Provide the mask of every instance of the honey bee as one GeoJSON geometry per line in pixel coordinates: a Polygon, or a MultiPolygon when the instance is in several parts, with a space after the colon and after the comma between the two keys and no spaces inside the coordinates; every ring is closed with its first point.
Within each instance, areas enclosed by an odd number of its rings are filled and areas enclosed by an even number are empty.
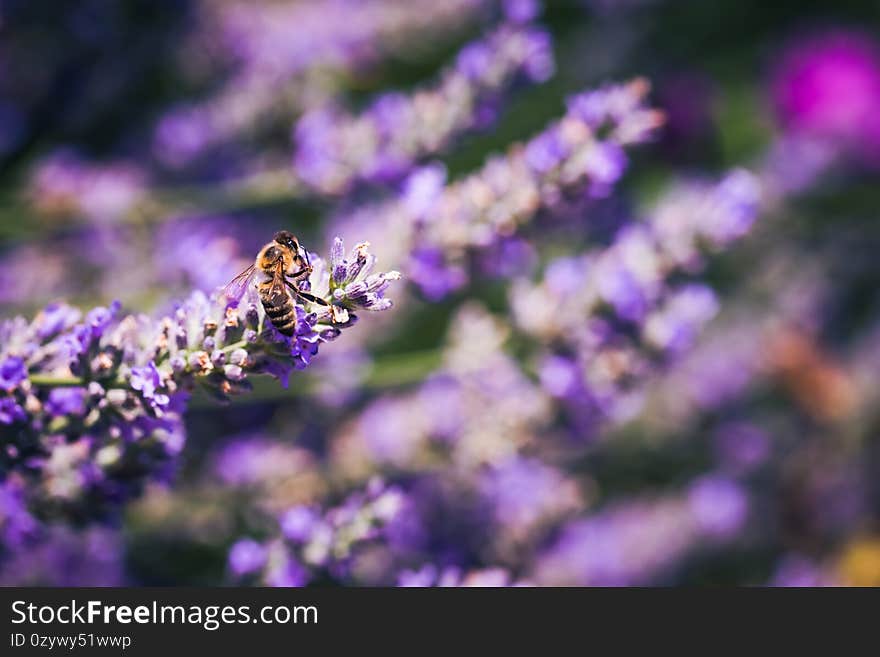
{"type": "Polygon", "coordinates": [[[299,288],[300,281],[307,280],[313,269],[306,250],[301,247],[297,237],[288,231],[279,231],[274,235],[273,240],[261,248],[253,264],[233,279],[224,290],[227,298],[240,298],[246,286],[249,286],[258,274],[263,274],[263,280],[257,284],[260,301],[272,325],[283,335],[292,337],[296,324],[295,303],[294,296],[306,301],[329,307],[329,302],[299,288]]]}

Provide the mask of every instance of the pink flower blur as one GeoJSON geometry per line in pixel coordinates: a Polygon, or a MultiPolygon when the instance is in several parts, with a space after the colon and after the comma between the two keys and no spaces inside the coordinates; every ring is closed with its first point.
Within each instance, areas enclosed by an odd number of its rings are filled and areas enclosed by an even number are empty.
{"type": "Polygon", "coordinates": [[[777,115],[785,130],[835,142],[842,149],[880,165],[880,48],[875,40],[859,32],[837,30],[804,38],[792,45],[783,54],[773,73],[772,80],[772,98],[777,115]]]}

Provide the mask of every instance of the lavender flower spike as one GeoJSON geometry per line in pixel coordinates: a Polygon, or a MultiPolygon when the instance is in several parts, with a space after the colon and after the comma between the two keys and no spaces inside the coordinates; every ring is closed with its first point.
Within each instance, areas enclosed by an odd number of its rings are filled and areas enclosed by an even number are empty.
{"type": "Polygon", "coordinates": [[[700,273],[707,253],[725,248],[747,235],[759,217],[763,197],[758,178],[745,170],[735,169],[712,185],[698,180],[675,185],[653,210],[648,221],[624,226],[606,248],[576,257],[563,257],[550,262],[537,285],[518,279],[511,288],[510,301],[515,327],[549,345],[540,369],[543,386],[552,396],[559,399],[583,434],[590,435],[606,421],[623,420],[640,406],[640,387],[651,373],[688,350],[700,332],[720,309],[713,291],[697,281],[680,284],[675,279],[700,273]]]}
{"type": "Polygon", "coordinates": [[[407,48],[428,38],[442,38],[479,19],[489,0],[411,0],[402,3],[397,0],[314,0],[310,2],[258,2],[239,0],[218,3],[206,0],[195,3],[206,18],[193,38],[200,43],[212,43],[235,69],[232,75],[213,93],[203,100],[174,107],[161,118],[153,134],[153,149],[160,162],[171,167],[183,167],[240,134],[251,134],[284,121],[336,93],[348,77],[370,69],[390,54],[407,52],[407,48]]]}
{"type": "Polygon", "coordinates": [[[348,579],[351,561],[363,547],[386,540],[395,523],[404,521],[410,511],[408,499],[402,490],[385,484],[380,479],[372,479],[364,489],[350,494],[339,506],[324,510],[303,506],[292,507],[279,518],[279,535],[263,545],[249,538],[243,538],[234,544],[229,555],[229,573],[237,580],[249,579],[268,586],[303,586],[316,579],[329,577],[344,581],[348,579]]]}
{"type": "Polygon", "coordinates": [[[347,307],[361,307],[365,309],[378,311],[390,308],[393,302],[383,296],[390,283],[400,278],[400,273],[396,271],[371,274],[376,259],[367,252],[368,243],[358,244],[351,252],[347,260],[340,257],[344,250],[342,240],[336,237],[331,253],[331,274],[329,285],[335,302],[347,307]]]}
{"type": "Polygon", "coordinates": [[[419,159],[438,152],[465,131],[481,127],[502,93],[518,81],[543,82],[553,73],[554,65],[550,38],[547,33],[534,27],[504,24],[483,39],[468,44],[459,54],[454,64],[441,73],[439,81],[410,95],[393,92],[381,96],[362,114],[354,116],[335,106],[319,109],[307,114],[299,121],[295,130],[297,149],[294,160],[296,172],[308,186],[321,193],[332,194],[344,193],[359,181],[391,181],[407,173],[419,159]]]}
{"type": "MultiPolygon", "coordinates": [[[[156,320],[144,315],[121,315],[119,304],[82,313],[61,304],[51,304],[30,323],[20,317],[0,322],[0,432],[5,440],[0,462],[0,473],[19,473],[27,483],[25,495],[30,506],[66,511],[78,517],[112,511],[116,504],[139,492],[146,479],[164,474],[185,441],[181,417],[190,391],[199,386],[221,399],[249,390],[248,375],[266,373],[286,381],[291,371],[307,367],[323,342],[334,339],[355,323],[357,309],[384,310],[392,304],[383,296],[389,284],[400,276],[395,272],[371,273],[376,260],[361,243],[348,260],[333,259],[340,273],[332,277],[321,258],[312,255],[313,273],[305,285],[328,305],[296,299],[296,327],[291,338],[280,334],[266,318],[254,284],[243,287],[234,298],[195,292],[170,315],[156,320]]],[[[341,242],[335,242],[334,254],[342,248],[341,242]]]]}
{"type": "Polygon", "coordinates": [[[431,294],[436,278],[448,279],[453,271],[458,287],[467,282],[462,269],[468,252],[492,247],[545,210],[553,208],[565,195],[605,196],[621,177],[627,165],[624,147],[649,140],[663,120],[663,114],[644,105],[650,85],[644,80],[638,79],[627,84],[608,86],[570,98],[566,115],[526,143],[514,146],[506,155],[493,157],[477,172],[442,189],[412,222],[415,226],[413,261],[410,265],[414,282],[432,296],[441,296],[451,286],[443,286],[438,294],[431,294]]]}

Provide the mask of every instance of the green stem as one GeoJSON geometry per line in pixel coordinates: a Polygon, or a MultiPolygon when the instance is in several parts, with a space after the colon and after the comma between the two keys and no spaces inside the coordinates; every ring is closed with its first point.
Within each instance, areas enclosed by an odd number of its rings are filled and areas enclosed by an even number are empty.
{"type": "MultiPolygon", "coordinates": [[[[381,390],[411,385],[424,379],[426,375],[438,369],[442,363],[442,352],[438,349],[425,351],[391,355],[378,358],[369,369],[362,382],[361,387],[368,390],[381,390]]],[[[234,398],[232,403],[239,404],[263,403],[307,396],[316,390],[318,382],[316,376],[306,371],[294,377],[296,381],[286,391],[274,380],[266,376],[252,377],[253,390],[246,395],[234,398]]],[[[216,405],[213,399],[206,396],[197,396],[191,401],[190,408],[201,409],[210,408],[216,405]]]]}
{"type": "MultiPolygon", "coordinates": [[[[379,358],[371,366],[363,381],[363,387],[367,389],[383,389],[410,385],[419,381],[439,367],[442,361],[442,352],[437,350],[391,355],[379,358]]],[[[315,390],[316,386],[315,376],[307,372],[298,377],[301,384],[289,390],[284,390],[274,382],[270,383],[265,377],[255,380],[254,390],[242,399],[243,403],[269,401],[301,396],[315,390]]],[[[86,382],[80,377],[67,377],[37,374],[33,374],[28,377],[34,386],[46,388],[83,386],[86,382]]],[[[247,344],[244,340],[225,346],[222,351],[230,352],[247,344]]],[[[209,404],[194,399],[193,407],[205,407],[209,404]]],[[[112,384],[116,387],[125,387],[125,382],[117,381],[112,384]]]]}
{"type": "Polygon", "coordinates": [[[68,387],[81,386],[85,383],[82,378],[73,376],[67,377],[62,377],[47,375],[33,374],[28,377],[33,385],[40,387],[68,387]]]}
{"type": "Polygon", "coordinates": [[[221,350],[225,353],[229,353],[239,348],[245,347],[248,343],[244,340],[239,341],[223,347],[221,350]]]}

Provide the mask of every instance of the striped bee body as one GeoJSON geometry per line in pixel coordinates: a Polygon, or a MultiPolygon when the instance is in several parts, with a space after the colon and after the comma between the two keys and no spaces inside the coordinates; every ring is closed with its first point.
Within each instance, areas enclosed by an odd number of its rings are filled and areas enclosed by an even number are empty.
{"type": "Polygon", "coordinates": [[[296,329],[296,300],[309,304],[314,304],[332,310],[329,301],[300,288],[300,283],[307,280],[313,269],[306,250],[302,249],[296,236],[287,231],[279,231],[270,242],[261,249],[252,265],[233,279],[224,289],[224,293],[227,298],[237,300],[241,298],[244,290],[249,287],[257,276],[261,276],[265,279],[257,284],[260,301],[270,322],[282,334],[288,337],[292,337],[296,329]]]}
{"type": "Polygon", "coordinates": [[[293,335],[296,325],[296,315],[293,297],[286,288],[280,288],[270,280],[259,284],[259,293],[260,299],[267,316],[275,328],[282,334],[289,337],[293,335]]]}

